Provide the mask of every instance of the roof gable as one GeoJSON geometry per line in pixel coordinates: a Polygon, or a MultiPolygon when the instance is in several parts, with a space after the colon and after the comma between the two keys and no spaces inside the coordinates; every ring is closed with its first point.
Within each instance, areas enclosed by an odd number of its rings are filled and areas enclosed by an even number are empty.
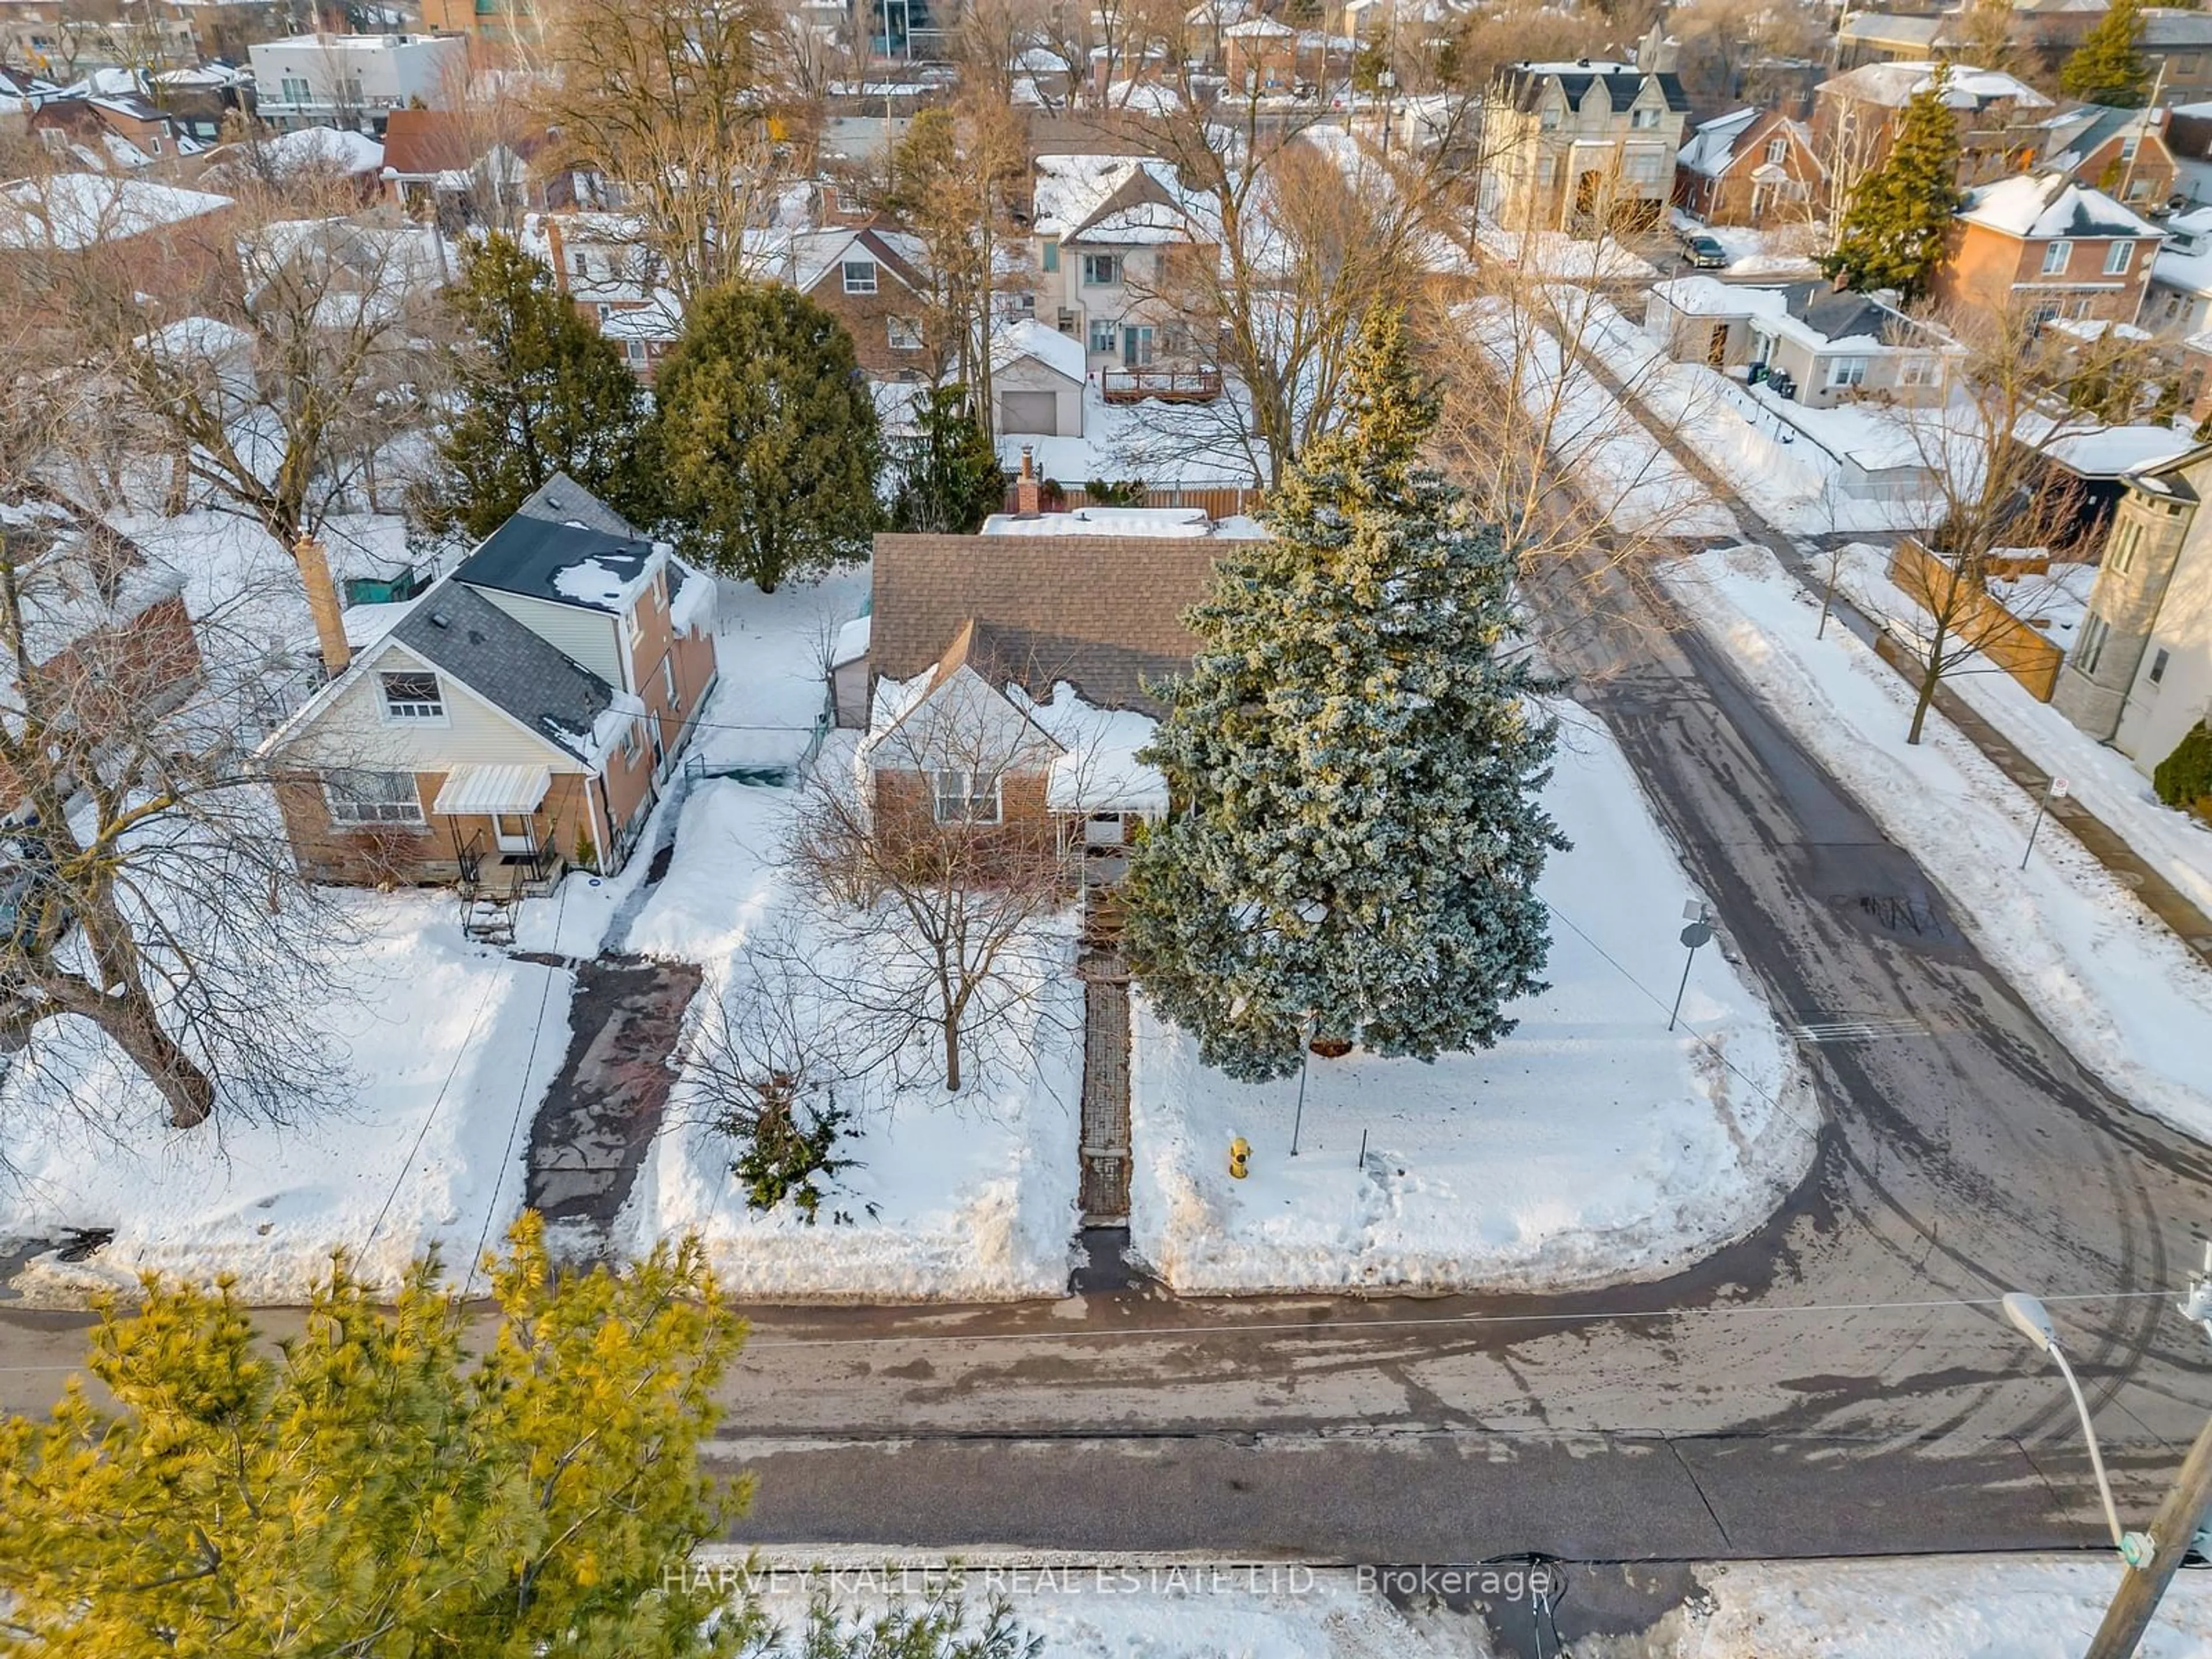
{"type": "Polygon", "coordinates": [[[426,592],[386,637],[386,643],[404,648],[455,680],[530,732],[580,760],[588,760],[593,726],[614,700],[611,685],[453,577],[426,592]]]}

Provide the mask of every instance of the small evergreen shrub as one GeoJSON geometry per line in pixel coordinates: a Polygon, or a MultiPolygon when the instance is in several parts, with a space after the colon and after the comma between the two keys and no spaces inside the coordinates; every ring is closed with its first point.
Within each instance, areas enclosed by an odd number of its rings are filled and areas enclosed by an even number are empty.
{"type": "Polygon", "coordinates": [[[2212,821],[2212,726],[2202,720],[2186,732],[2171,754],[2154,769],[2154,789],[2162,801],[2212,821]]]}

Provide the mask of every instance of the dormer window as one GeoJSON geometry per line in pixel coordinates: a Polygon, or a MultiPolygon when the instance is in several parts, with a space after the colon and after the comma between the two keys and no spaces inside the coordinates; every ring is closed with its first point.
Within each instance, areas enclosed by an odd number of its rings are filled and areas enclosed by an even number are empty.
{"type": "Polygon", "coordinates": [[[386,672],[379,676],[385,717],[388,720],[397,722],[444,722],[447,714],[438,677],[432,672],[386,672]]]}
{"type": "Polygon", "coordinates": [[[872,295],[878,291],[877,267],[874,261],[866,259],[843,260],[842,266],[843,292],[853,295],[872,295]]]}

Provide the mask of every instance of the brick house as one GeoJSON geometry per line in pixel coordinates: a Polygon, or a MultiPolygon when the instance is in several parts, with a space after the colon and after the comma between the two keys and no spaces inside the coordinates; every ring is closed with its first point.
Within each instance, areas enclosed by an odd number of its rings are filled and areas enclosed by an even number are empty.
{"type": "MultiPolygon", "coordinates": [[[[197,636],[185,607],[184,577],[103,523],[85,520],[55,504],[33,501],[0,504],[0,538],[5,541],[22,617],[25,650],[48,704],[77,726],[123,730],[172,709],[199,680],[203,667],[197,636]]],[[[11,777],[0,770],[0,805],[12,807],[20,797],[11,777]]],[[[13,666],[6,671],[12,690],[21,685],[13,666]]]]}
{"type": "MultiPolygon", "coordinates": [[[[877,536],[864,658],[841,666],[832,681],[839,724],[866,727],[859,757],[878,826],[994,823],[1025,836],[1048,834],[1103,862],[1092,873],[1111,875],[1134,823],[1164,816],[1169,804],[1159,773],[1135,759],[1164,709],[1154,690],[1166,677],[1188,672],[1198,643],[1181,618],[1204,593],[1219,544],[1204,515],[1181,514],[1171,534],[1119,534],[1117,522],[1076,522],[1078,514],[1030,514],[1008,527],[1028,533],[877,536]]],[[[1167,515],[1130,515],[1149,529],[1167,515]]]]}
{"type": "Polygon", "coordinates": [[[2105,192],[2138,214],[2159,212],[2175,191],[2179,170],[2175,155],[2166,139],[2171,113],[2166,109],[2127,110],[2086,104],[2051,120],[2045,151],[2046,164],[2067,171],[2077,182],[2105,192]]]}
{"type": "Polygon", "coordinates": [[[302,867],[319,879],[352,883],[473,880],[537,886],[570,866],[608,872],[623,866],[716,683],[712,579],[682,564],[565,476],[556,474],[453,572],[421,595],[372,645],[352,656],[331,592],[312,593],[330,680],[263,745],[289,836],[302,867]]]}
{"type": "Polygon", "coordinates": [[[1562,63],[1520,63],[1501,69],[1485,100],[1483,132],[1492,156],[1484,181],[1485,207],[1511,229],[1586,230],[1605,224],[1643,229],[1660,222],[1674,190],[1677,158],[1690,104],[1679,79],[1673,72],[1646,71],[1627,63],[1583,59],[1562,63]]]}
{"type": "Polygon", "coordinates": [[[68,173],[0,185],[0,286],[34,316],[42,304],[67,307],[71,266],[106,263],[128,270],[137,291],[154,299],[160,319],[191,313],[234,295],[239,281],[238,255],[231,234],[234,200],[229,197],[102,173],[68,173]]]}
{"type": "Polygon", "coordinates": [[[1826,195],[1826,173],[1814,149],[1809,128],[1772,110],[1744,109],[1700,125],[1682,145],[1677,158],[1673,196],[1675,204],[1711,225],[1770,225],[1784,217],[1808,218],[1826,195]]]}
{"type": "Polygon", "coordinates": [[[2164,232],[2101,191],[2083,186],[2063,171],[2052,169],[2014,177],[1971,190],[1959,211],[1950,247],[1930,286],[1938,301],[1996,307],[2022,304],[2040,317],[2135,325],[2164,232]]]}
{"type": "Polygon", "coordinates": [[[783,272],[791,287],[840,319],[854,339],[857,363],[878,380],[926,376],[942,343],[927,338],[929,306],[925,252],[920,239],[882,224],[800,232],[792,237],[783,272]]]}
{"type": "Polygon", "coordinates": [[[46,100],[29,113],[26,130],[35,135],[55,135],[41,141],[51,144],[64,140],[105,152],[108,166],[135,167],[180,155],[177,135],[168,113],[139,93],[107,95],[65,95],[46,100]]]}

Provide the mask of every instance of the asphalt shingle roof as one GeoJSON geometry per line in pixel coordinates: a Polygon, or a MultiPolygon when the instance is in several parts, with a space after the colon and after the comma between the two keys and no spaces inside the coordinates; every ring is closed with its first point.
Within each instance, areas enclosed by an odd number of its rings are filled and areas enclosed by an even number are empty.
{"type": "Polygon", "coordinates": [[[598,716],[611,705],[614,692],[609,684],[469,588],[450,577],[423,595],[391,632],[390,638],[580,760],[587,760],[588,741],[598,716]]]}
{"type": "Polygon", "coordinates": [[[517,513],[483,543],[453,573],[458,580],[470,584],[562,604],[584,605],[611,611],[618,606],[597,603],[590,595],[626,586],[641,574],[653,555],[652,543],[636,536],[517,513]],[[587,564],[596,565],[605,577],[594,582],[562,581],[562,574],[587,564]]]}
{"type": "Polygon", "coordinates": [[[966,627],[971,653],[983,641],[988,659],[1035,696],[1048,696],[1054,682],[1067,681],[1093,706],[1160,714],[1163,707],[1145,688],[1189,670],[1199,643],[1180,619],[1205,593],[1218,545],[1206,538],[1041,537],[882,534],[875,537],[871,663],[877,673],[902,682],[939,668],[966,627]]]}

